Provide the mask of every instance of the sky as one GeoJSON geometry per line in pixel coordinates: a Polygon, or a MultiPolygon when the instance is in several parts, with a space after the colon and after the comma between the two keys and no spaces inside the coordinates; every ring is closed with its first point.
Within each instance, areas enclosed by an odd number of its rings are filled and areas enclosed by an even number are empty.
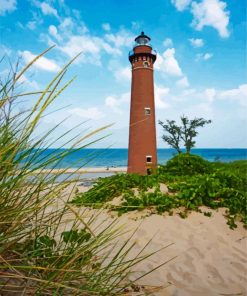
{"type": "MultiPolygon", "coordinates": [[[[131,73],[128,55],[134,44],[134,39],[142,30],[150,37],[152,46],[157,52],[157,59],[154,66],[155,95],[158,148],[168,148],[167,144],[162,141],[162,130],[157,121],[178,120],[182,114],[190,118],[199,117],[212,120],[211,124],[199,130],[196,144],[196,148],[247,148],[247,92],[246,67],[246,0],[138,0],[126,1],[106,0],[102,1],[68,0],[0,0],[0,57],[6,56],[0,65],[1,80],[8,73],[9,63],[15,64],[20,58],[20,67],[24,66],[40,53],[49,47],[55,45],[53,49],[35,63],[22,79],[22,87],[29,91],[42,90],[63,66],[81,51],[81,54],[70,67],[65,77],[67,81],[76,75],[76,78],[51,107],[50,114],[43,118],[37,132],[41,134],[66,118],[57,131],[68,130],[81,123],[78,131],[86,132],[113,123],[112,127],[108,128],[106,132],[99,133],[99,137],[109,134],[107,138],[95,143],[93,147],[127,148],[130,102],[131,73]]],[[[29,98],[18,108],[26,108],[34,102],[29,98]]]]}

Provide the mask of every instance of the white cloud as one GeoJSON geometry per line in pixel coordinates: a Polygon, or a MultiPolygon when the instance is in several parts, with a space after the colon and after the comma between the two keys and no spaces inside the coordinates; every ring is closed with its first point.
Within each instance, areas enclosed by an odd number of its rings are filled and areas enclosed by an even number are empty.
{"type": "MultiPolygon", "coordinates": [[[[46,58],[47,57],[40,57],[33,65],[37,68],[43,70],[51,72],[56,72],[60,70],[61,69],[54,60],[46,58]]],[[[22,51],[24,52],[19,52],[19,53],[22,57],[26,63],[28,63],[32,61],[36,56],[37,55],[35,55],[29,51],[22,51]]]]}
{"type": "Polygon", "coordinates": [[[113,47],[107,43],[101,38],[88,35],[81,35],[83,36],[76,35],[72,35],[68,40],[68,41],[61,45],[56,47],[61,51],[67,55],[71,58],[75,57],[79,52],[81,55],[77,61],[78,62],[89,63],[94,64],[100,66],[101,64],[101,57],[104,52],[113,55],[120,55],[121,51],[117,48],[113,47]]]}
{"type": "Polygon", "coordinates": [[[69,109],[68,112],[69,113],[73,115],[75,115],[82,118],[88,119],[92,119],[97,120],[103,118],[104,116],[103,112],[102,112],[96,107],[92,107],[88,108],[77,108],[69,109]]]}
{"type": "Polygon", "coordinates": [[[106,34],[105,37],[106,40],[111,43],[116,47],[118,48],[124,46],[129,47],[133,44],[134,36],[129,32],[124,29],[122,29],[115,34],[106,34]]]}
{"type": "Polygon", "coordinates": [[[110,60],[108,66],[108,70],[110,70],[113,74],[117,81],[124,82],[130,82],[131,76],[131,68],[130,66],[124,67],[120,64],[118,60],[114,59],[115,60],[110,60]]]}
{"type": "Polygon", "coordinates": [[[204,54],[203,58],[205,59],[203,60],[207,60],[211,58],[212,58],[213,54],[211,53],[207,53],[205,54],[204,54]]]}
{"type": "Polygon", "coordinates": [[[238,87],[239,88],[233,89],[222,91],[219,92],[219,98],[224,99],[240,102],[239,103],[242,105],[246,107],[247,107],[247,84],[243,84],[238,87]]]}
{"type": "Polygon", "coordinates": [[[196,90],[192,88],[188,89],[183,90],[182,94],[183,98],[185,96],[190,96],[196,92],[196,90]]]}
{"type": "Polygon", "coordinates": [[[159,71],[164,72],[172,76],[183,76],[182,71],[175,57],[175,49],[173,48],[169,48],[161,55],[157,54],[157,60],[155,66],[155,68],[159,71]]]}
{"type": "Polygon", "coordinates": [[[178,11],[182,11],[188,7],[190,5],[191,1],[192,0],[172,0],[170,1],[174,4],[178,11]]]}
{"type": "Polygon", "coordinates": [[[190,38],[189,40],[192,46],[197,47],[201,47],[205,44],[204,43],[203,39],[198,39],[190,38]]]}
{"type": "Polygon", "coordinates": [[[26,26],[27,26],[28,29],[32,30],[36,29],[36,21],[29,21],[26,26]]]}
{"type": "Polygon", "coordinates": [[[112,46],[107,43],[103,41],[103,39],[96,37],[95,37],[97,41],[97,42],[99,45],[100,46],[104,49],[106,53],[114,55],[121,55],[122,53],[120,49],[112,47],[112,46]]]}
{"type": "Polygon", "coordinates": [[[102,27],[105,31],[110,31],[111,29],[111,27],[109,23],[104,23],[103,22],[102,27]]]}
{"type": "MultiPolygon", "coordinates": [[[[70,17],[67,17],[63,19],[59,19],[60,24],[58,26],[52,25],[49,26],[49,35],[45,34],[40,34],[40,39],[46,42],[50,46],[56,44],[56,49],[68,56],[70,59],[81,53],[75,63],[87,63],[102,66],[102,57],[104,54],[108,54],[112,56],[118,56],[122,54],[121,49],[118,47],[122,44],[122,40],[118,46],[113,45],[116,40],[114,38],[111,43],[105,40],[107,39],[105,36],[101,37],[96,36],[89,33],[88,29],[85,25],[80,19],[76,21],[70,17]]],[[[127,36],[125,30],[121,28],[120,33],[123,33],[122,37],[126,40],[127,36]]],[[[112,34],[105,34],[110,36],[112,34]]]]}
{"type": "MultiPolygon", "coordinates": [[[[60,25],[49,25],[49,34],[41,34],[40,39],[46,42],[50,46],[56,44],[56,49],[68,56],[70,59],[81,53],[75,63],[85,63],[92,64],[100,66],[102,65],[102,57],[106,54],[110,55],[114,57],[116,56],[123,55],[120,47],[129,44],[131,38],[128,32],[123,27],[120,31],[116,33],[116,35],[107,33],[103,37],[99,37],[95,35],[90,34],[87,27],[81,20],[79,16],[79,20],[72,19],[71,17],[67,17],[63,19],[59,18],[60,25]]],[[[127,71],[124,69],[123,73],[120,73],[120,76],[123,75],[127,78],[127,71]]]]}
{"type": "Polygon", "coordinates": [[[160,109],[164,109],[169,108],[170,105],[166,102],[168,94],[169,94],[170,90],[169,88],[165,88],[161,86],[156,85],[154,86],[155,98],[155,104],[156,108],[160,109]]]}
{"type": "Polygon", "coordinates": [[[49,32],[53,37],[59,41],[63,40],[62,39],[60,35],[58,33],[56,26],[52,25],[50,25],[48,31],[49,29],[49,32]]]}
{"type": "Polygon", "coordinates": [[[214,101],[216,94],[216,90],[213,88],[209,88],[211,89],[205,89],[205,90],[202,96],[204,96],[204,97],[207,101],[208,103],[212,103],[214,101]]]}
{"type": "Polygon", "coordinates": [[[213,54],[211,53],[206,53],[204,54],[200,53],[196,55],[196,61],[203,60],[208,60],[212,58],[213,56],[213,54]]]}
{"type": "MultiPolygon", "coordinates": [[[[31,14],[32,12],[32,19],[30,21],[29,20],[25,26],[24,27],[23,25],[19,23],[19,25],[23,30],[26,25],[27,28],[31,30],[35,30],[39,25],[43,24],[43,19],[41,14],[36,11],[32,11],[31,14]]],[[[36,7],[38,5],[40,4],[35,2],[36,7]]]]}
{"type": "Polygon", "coordinates": [[[128,92],[129,93],[125,93],[118,97],[113,95],[114,96],[108,96],[105,100],[105,105],[115,112],[116,113],[122,114],[123,112],[121,108],[122,105],[130,101],[130,93],[128,92]]]}
{"type": "Polygon", "coordinates": [[[166,47],[170,47],[173,46],[173,42],[171,38],[166,38],[163,42],[162,44],[166,47]]]}
{"type": "Polygon", "coordinates": [[[117,80],[120,81],[125,80],[130,81],[131,77],[131,71],[130,67],[125,67],[121,68],[117,70],[116,71],[114,74],[117,80]]]}
{"type": "Polygon", "coordinates": [[[68,30],[70,32],[73,30],[74,26],[75,25],[73,21],[70,17],[67,17],[60,23],[59,28],[60,30],[65,31],[66,29],[66,31],[68,30]]]}
{"type": "Polygon", "coordinates": [[[73,35],[65,44],[57,47],[60,50],[66,54],[71,58],[72,58],[81,52],[81,56],[80,57],[77,61],[88,63],[91,63],[97,65],[101,65],[101,60],[102,50],[107,53],[109,54],[118,55],[122,53],[117,49],[112,47],[101,39],[102,38],[94,37],[87,35],[81,36],[73,35]]]}
{"type": "Polygon", "coordinates": [[[238,104],[246,107],[247,105],[247,84],[242,84],[237,87],[232,89],[222,90],[218,90],[214,88],[207,88],[201,91],[199,91],[195,89],[186,89],[182,91],[181,95],[174,96],[169,98],[171,101],[171,99],[175,102],[180,98],[178,97],[182,97],[184,102],[186,105],[190,105],[191,107],[195,106],[195,103],[211,106],[213,103],[220,99],[221,100],[226,100],[231,101],[236,103],[236,107],[238,104]]]}
{"type": "Polygon", "coordinates": [[[43,3],[40,3],[40,7],[43,14],[46,15],[55,15],[53,16],[58,17],[58,15],[57,10],[50,6],[51,5],[45,2],[41,2],[43,3]]]}
{"type": "Polygon", "coordinates": [[[188,87],[189,85],[189,84],[188,80],[186,76],[184,76],[184,77],[177,81],[176,84],[177,86],[182,87],[188,87]]]}
{"type": "Polygon", "coordinates": [[[75,30],[77,34],[80,35],[84,34],[88,32],[88,29],[84,23],[80,20],[75,22],[75,20],[70,17],[65,17],[60,23],[59,28],[58,26],[58,31],[62,31],[60,32],[65,36],[70,37],[73,35],[75,30]]]}
{"type": "Polygon", "coordinates": [[[229,36],[229,32],[227,27],[229,22],[229,11],[225,10],[227,6],[225,2],[218,0],[201,0],[203,1],[198,3],[196,2],[192,2],[191,11],[194,17],[192,24],[197,30],[201,30],[206,26],[210,26],[216,29],[221,37],[225,38],[229,36]]]}
{"type": "Polygon", "coordinates": [[[9,13],[15,10],[16,10],[16,6],[17,6],[16,0],[0,0],[0,15],[6,15],[4,14],[9,13]]]}
{"type": "Polygon", "coordinates": [[[55,37],[56,37],[57,33],[57,29],[54,25],[50,25],[48,31],[49,29],[49,33],[55,37]]]}
{"type": "Polygon", "coordinates": [[[66,54],[71,58],[72,58],[81,52],[82,54],[80,60],[81,61],[85,60],[86,57],[86,61],[90,61],[92,63],[99,65],[101,64],[100,59],[100,49],[94,41],[90,38],[86,36],[72,36],[67,43],[63,46],[58,47],[58,50],[59,49],[66,54]],[[89,57],[84,55],[88,53],[89,57]]]}

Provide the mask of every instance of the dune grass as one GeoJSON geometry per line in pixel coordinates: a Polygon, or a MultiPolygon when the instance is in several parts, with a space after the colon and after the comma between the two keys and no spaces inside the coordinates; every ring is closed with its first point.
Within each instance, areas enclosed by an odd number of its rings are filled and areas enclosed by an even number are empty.
{"type": "MultiPolygon", "coordinates": [[[[144,255],[143,251],[133,257],[129,255],[134,246],[129,239],[123,240],[120,236],[124,230],[116,225],[116,221],[97,224],[98,214],[93,214],[89,216],[85,209],[79,210],[67,202],[72,194],[77,180],[58,183],[60,175],[66,173],[66,168],[58,174],[52,174],[51,168],[55,168],[63,158],[89,145],[85,141],[98,134],[98,139],[102,138],[100,132],[108,127],[102,127],[92,132],[82,135],[79,131],[77,136],[67,140],[70,131],[57,135],[59,124],[41,136],[37,137],[35,132],[42,119],[48,112],[49,108],[74,79],[64,83],[64,76],[72,61],[65,65],[43,91],[27,93],[21,91],[20,82],[22,77],[35,61],[46,53],[49,49],[38,56],[30,63],[20,71],[12,70],[6,80],[1,79],[0,92],[0,294],[7,295],[121,295],[126,287],[130,287],[132,283],[128,278],[130,272],[135,265],[149,255],[144,255]],[[61,140],[72,149],[60,150],[54,150],[54,154],[45,157],[42,152],[61,140]],[[18,111],[17,105],[23,98],[27,99],[36,97],[33,107],[23,111],[18,111]]],[[[68,179],[72,175],[67,173],[68,179]]]]}

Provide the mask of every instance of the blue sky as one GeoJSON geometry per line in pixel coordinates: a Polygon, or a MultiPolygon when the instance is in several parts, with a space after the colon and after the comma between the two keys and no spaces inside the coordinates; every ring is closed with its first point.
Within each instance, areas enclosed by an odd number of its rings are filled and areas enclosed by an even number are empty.
{"type": "MultiPolygon", "coordinates": [[[[67,80],[76,75],[76,79],[57,101],[52,110],[67,107],[44,118],[38,132],[42,133],[65,118],[70,117],[61,125],[60,130],[68,129],[81,122],[85,122],[82,129],[92,129],[113,123],[113,127],[109,129],[111,136],[95,145],[99,147],[128,147],[128,132],[131,76],[128,52],[133,48],[133,40],[143,30],[152,38],[151,42],[158,55],[155,65],[155,84],[156,120],[177,119],[183,114],[191,118],[202,117],[212,120],[212,124],[202,129],[197,140],[197,147],[242,148],[247,146],[247,119],[246,44],[246,5],[244,0],[231,1],[227,0],[148,0],[122,1],[107,0],[101,1],[43,0],[0,0],[0,56],[7,55],[13,64],[21,56],[21,65],[25,65],[36,55],[53,44],[57,46],[36,64],[25,76],[22,87],[28,90],[42,90],[61,67],[78,53],[83,53],[70,68],[66,76],[67,80]]],[[[161,139],[162,131],[157,124],[157,139],[159,148],[168,147],[161,139]]],[[[1,77],[7,74],[8,58],[0,66],[1,77]]],[[[30,102],[26,100],[20,108],[25,108],[30,102]]]]}

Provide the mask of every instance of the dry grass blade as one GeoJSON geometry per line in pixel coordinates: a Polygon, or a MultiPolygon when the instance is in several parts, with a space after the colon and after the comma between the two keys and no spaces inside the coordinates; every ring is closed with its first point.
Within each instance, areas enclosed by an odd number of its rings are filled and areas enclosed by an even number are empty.
{"type": "MultiPolygon", "coordinates": [[[[100,212],[93,214],[86,220],[68,201],[68,196],[72,194],[76,183],[79,179],[68,181],[73,176],[66,167],[55,174],[51,173],[65,158],[106,136],[99,136],[97,140],[91,138],[112,125],[105,126],[83,135],[79,131],[77,136],[67,139],[70,131],[56,135],[58,125],[47,132],[42,136],[34,139],[34,133],[42,117],[49,112],[48,108],[67,87],[73,82],[74,78],[60,87],[69,66],[78,56],[73,59],[65,65],[42,92],[28,92],[16,94],[15,90],[17,82],[32,65],[45,54],[53,48],[51,47],[40,54],[16,75],[13,70],[13,75],[0,90],[0,259],[0,293],[15,293],[22,295],[116,295],[120,292],[131,268],[148,255],[141,255],[131,259],[127,257],[133,245],[130,241],[124,242],[120,245],[115,242],[121,239],[121,228],[116,226],[115,221],[97,224],[100,219],[100,212]],[[39,94],[32,108],[22,113],[15,112],[15,102],[19,97],[35,95],[39,94]],[[63,140],[70,149],[62,150],[62,145],[47,155],[48,147],[57,143],[55,139],[49,140],[52,134],[59,142],[63,140]],[[115,256],[110,252],[114,246],[115,256]],[[62,178],[67,182],[58,182],[62,178]],[[84,144],[85,140],[92,141],[84,144]]],[[[82,161],[82,166],[90,160],[86,159],[82,161]]]]}
{"type": "Polygon", "coordinates": [[[56,47],[54,46],[56,45],[52,46],[44,51],[40,54],[35,57],[32,61],[25,66],[15,78],[14,83],[14,85],[16,81],[17,82],[20,78],[27,70],[29,68],[39,59],[43,56],[49,51],[53,48],[56,47]]]}

